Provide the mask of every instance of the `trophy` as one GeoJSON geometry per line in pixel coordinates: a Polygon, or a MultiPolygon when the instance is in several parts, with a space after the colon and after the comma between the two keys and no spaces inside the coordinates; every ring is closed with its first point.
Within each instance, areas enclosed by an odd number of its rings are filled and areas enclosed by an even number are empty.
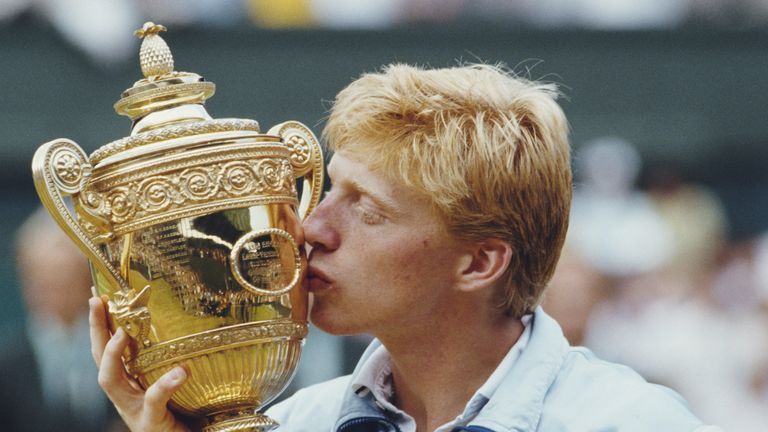
{"type": "Polygon", "coordinates": [[[186,368],[189,378],[168,403],[171,409],[182,414],[207,418],[206,432],[272,430],[277,423],[256,411],[285,389],[296,370],[307,329],[307,291],[303,285],[306,268],[301,221],[318,203],[323,181],[323,159],[317,139],[307,127],[295,121],[283,122],[261,135],[257,121],[245,119],[213,119],[204,108],[204,101],[215,93],[215,85],[196,74],[175,71],[170,50],[158,33],[167,29],[149,22],[135,33],[143,39],[139,57],[144,77],[123,93],[113,108],[133,121],[130,136],[109,143],[87,156],[75,142],[60,138],[40,146],[31,162],[35,186],[42,202],[65,232],[89,258],[96,292],[107,301],[110,331],[122,327],[131,338],[123,357],[127,371],[145,388],[177,365],[186,368]]]}

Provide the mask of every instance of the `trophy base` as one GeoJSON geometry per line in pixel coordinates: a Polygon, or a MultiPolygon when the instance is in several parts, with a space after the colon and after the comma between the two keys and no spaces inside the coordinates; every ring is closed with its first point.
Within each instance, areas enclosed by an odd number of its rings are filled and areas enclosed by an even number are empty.
{"type": "Polygon", "coordinates": [[[235,410],[214,415],[209,417],[209,424],[202,429],[202,432],[266,432],[271,431],[277,427],[278,423],[268,417],[253,410],[235,410]]]}

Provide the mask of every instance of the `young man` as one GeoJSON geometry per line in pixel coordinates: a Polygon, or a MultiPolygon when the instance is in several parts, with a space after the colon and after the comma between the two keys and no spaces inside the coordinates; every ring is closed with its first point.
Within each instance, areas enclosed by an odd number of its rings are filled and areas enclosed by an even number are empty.
{"type": "MultiPolygon", "coordinates": [[[[334,185],[303,227],[310,249],[309,288],[315,298],[310,320],[319,328],[334,334],[370,333],[377,338],[363,355],[354,374],[304,389],[266,413],[281,423],[280,431],[558,431],[629,430],[700,431],[706,429],[673,391],[649,384],[628,368],[600,361],[585,349],[569,347],[558,325],[537,306],[556,265],[567,228],[572,186],[566,120],[556,101],[556,87],[517,78],[495,67],[480,65],[432,70],[394,64],[381,73],[364,75],[338,94],[325,133],[330,150],[335,152],[327,171],[334,185]]],[[[103,309],[98,300],[92,302],[94,356],[101,367],[100,382],[132,429],[144,431],[176,430],[182,427],[165,408],[165,402],[186,377],[182,369],[173,370],[144,393],[127,382],[118,357],[126,341],[121,331],[110,341],[104,329],[103,309]]]]}

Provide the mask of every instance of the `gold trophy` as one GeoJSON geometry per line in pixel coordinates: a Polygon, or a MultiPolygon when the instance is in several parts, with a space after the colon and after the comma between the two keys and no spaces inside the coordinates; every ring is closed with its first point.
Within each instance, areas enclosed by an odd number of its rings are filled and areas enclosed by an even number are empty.
{"type": "Polygon", "coordinates": [[[189,378],[169,402],[173,411],[208,419],[205,431],[271,431],[277,424],[256,410],[280,394],[295,373],[307,327],[307,293],[303,284],[306,267],[301,221],[319,201],[323,179],[323,157],[317,139],[307,127],[295,121],[284,122],[261,135],[257,121],[242,119],[212,119],[202,104],[215,92],[214,84],[193,73],[174,71],[172,54],[159,34],[165,27],[148,22],[136,34],[143,39],[139,56],[144,77],[123,93],[114,110],[134,121],[130,135],[99,148],[89,158],[76,143],[62,138],[43,144],[36,152],[32,164],[35,186],[42,202],[65,232],[89,257],[96,291],[107,300],[111,331],[121,326],[132,339],[123,357],[126,369],[145,389],[176,365],[186,368],[189,378]],[[71,196],[73,212],[65,206],[65,196],[71,196]],[[303,178],[301,196],[297,193],[298,178],[303,178]]]}

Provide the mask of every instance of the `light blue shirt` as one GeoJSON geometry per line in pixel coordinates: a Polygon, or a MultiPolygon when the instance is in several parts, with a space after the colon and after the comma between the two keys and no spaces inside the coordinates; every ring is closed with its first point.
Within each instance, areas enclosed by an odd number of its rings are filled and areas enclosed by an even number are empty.
{"type": "MultiPolygon", "coordinates": [[[[716,432],[718,428],[708,427],[692,414],[680,396],[668,388],[648,383],[630,368],[600,360],[587,349],[569,346],[558,324],[539,307],[529,324],[530,338],[511,366],[503,362],[491,376],[498,381],[493,392],[481,405],[464,430],[504,432],[575,432],[582,431],[619,432],[661,431],[670,432],[716,432]]],[[[266,414],[281,423],[280,432],[314,432],[401,431],[393,414],[378,404],[368,386],[359,386],[367,361],[384,346],[375,339],[363,355],[354,373],[298,391],[295,395],[270,409],[266,414]]],[[[456,385],[461,387],[462,383],[458,377],[456,385]]]]}

